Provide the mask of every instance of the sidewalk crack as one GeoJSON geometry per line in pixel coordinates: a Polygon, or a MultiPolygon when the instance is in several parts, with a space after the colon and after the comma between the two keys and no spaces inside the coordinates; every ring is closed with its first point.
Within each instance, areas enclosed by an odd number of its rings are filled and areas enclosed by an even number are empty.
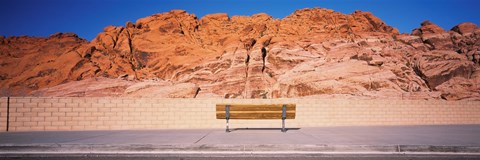
{"type": "Polygon", "coordinates": [[[193,143],[196,144],[202,140],[209,135],[212,131],[209,131],[209,132],[195,142],[193,143]]]}

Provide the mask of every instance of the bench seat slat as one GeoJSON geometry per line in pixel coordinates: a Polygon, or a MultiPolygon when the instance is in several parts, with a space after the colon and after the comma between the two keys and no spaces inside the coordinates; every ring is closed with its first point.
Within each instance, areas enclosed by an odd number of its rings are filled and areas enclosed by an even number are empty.
{"type": "MultiPolygon", "coordinates": [[[[282,119],[282,109],[284,104],[251,104],[253,105],[247,104],[229,104],[230,112],[230,119],[282,119]]],[[[296,104],[286,104],[286,119],[295,119],[296,108],[296,104]]],[[[216,104],[216,119],[225,119],[226,115],[225,110],[226,104],[216,104]]]]}
{"type": "MultiPolygon", "coordinates": [[[[282,111],[230,111],[230,114],[239,114],[246,113],[244,114],[248,113],[252,114],[261,113],[278,114],[282,114],[282,111]]],[[[287,111],[287,113],[295,113],[295,111],[287,111]]],[[[223,111],[218,111],[215,113],[225,113],[224,111],[222,112],[223,111]]]]}
{"type": "MultiPolygon", "coordinates": [[[[230,111],[282,111],[283,105],[284,104],[278,104],[260,105],[251,105],[237,104],[233,104],[235,105],[230,105],[230,111]]],[[[225,104],[220,104],[216,105],[216,110],[219,111],[225,111],[225,104]]],[[[287,104],[286,106],[286,110],[289,111],[294,111],[295,109],[295,105],[293,104],[287,104]]]]}

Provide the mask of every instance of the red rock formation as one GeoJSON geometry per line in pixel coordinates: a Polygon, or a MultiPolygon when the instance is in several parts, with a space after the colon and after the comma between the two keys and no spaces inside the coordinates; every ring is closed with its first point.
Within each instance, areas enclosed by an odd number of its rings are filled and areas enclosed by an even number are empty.
{"type": "Polygon", "coordinates": [[[418,36],[432,34],[440,34],[445,33],[444,29],[443,29],[435,24],[427,20],[421,23],[421,27],[413,30],[412,33],[414,35],[418,36]]]}
{"type": "Polygon", "coordinates": [[[42,96],[119,96],[184,98],[189,97],[258,98],[307,97],[325,97],[429,99],[441,98],[451,100],[465,99],[480,100],[479,92],[480,28],[473,23],[463,23],[447,31],[430,22],[426,21],[411,34],[399,34],[398,30],[385,24],[382,20],[367,12],[356,11],[351,14],[344,14],[326,9],[314,8],[298,10],[281,20],[262,13],[251,16],[229,16],[225,14],[211,14],[199,19],[194,15],[180,10],[176,10],[139,19],[134,23],[128,21],[124,27],[108,26],[90,43],[70,34],[58,34],[47,38],[13,37],[8,38],[0,37],[0,51],[2,70],[0,70],[1,87],[7,88],[9,94],[16,94],[23,87],[28,94],[42,96]]]}
{"type": "Polygon", "coordinates": [[[479,28],[478,26],[474,24],[469,22],[464,22],[466,23],[462,23],[452,28],[451,30],[457,32],[461,34],[467,34],[475,32],[475,30],[478,30],[479,28]]]}
{"type": "Polygon", "coordinates": [[[67,82],[81,80],[87,77],[92,77],[101,70],[94,64],[90,62],[89,59],[82,57],[81,52],[87,47],[88,42],[71,33],[58,33],[46,38],[25,37],[27,36],[5,38],[1,39],[0,52],[0,67],[0,85],[4,93],[2,94],[27,95],[30,91],[45,88],[52,87],[67,82]]]}

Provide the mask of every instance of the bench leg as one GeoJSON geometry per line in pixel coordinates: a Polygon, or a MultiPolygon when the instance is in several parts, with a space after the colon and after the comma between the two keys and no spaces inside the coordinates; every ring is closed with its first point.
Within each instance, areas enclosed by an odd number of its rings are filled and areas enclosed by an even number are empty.
{"type": "Polygon", "coordinates": [[[226,119],[226,131],[227,133],[230,132],[229,127],[229,119],[226,119]]]}
{"type": "Polygon", "coordinates": [[[285,124],[285,119],[282,119],[282,132],[285,133],[286,133],[285,124]]]}

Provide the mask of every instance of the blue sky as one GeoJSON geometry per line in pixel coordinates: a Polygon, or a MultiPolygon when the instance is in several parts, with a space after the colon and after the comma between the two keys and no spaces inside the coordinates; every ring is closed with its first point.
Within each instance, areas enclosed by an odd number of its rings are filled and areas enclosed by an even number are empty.
{"type": "Polygon", "coordinates": [[[447,30],[462,22],[470,22],[480,25],[480,0],[474,0],[358,0],[0,0],[0,35],[9,36],[29,35],[34,36],[48,36],[57,32],[73,32],[90,41],[106,26],[110,25],[123,26],[128,21],[134,22],[138,19],[157,13],[167,12],[173,9],[182,9],[194,14],[200,18],[206,14],[223,12],[232,15],[250,15],[262,12],[277,18],[282,18],[290,14],[297,9],[319,7],[332,9],[336,11],[348,14],[356,10],[369,11],[390,25],[399,29],[402,33],[406,32],[410,33],[412,29],[417,28],[423,20],[429,20],[447,30]]]}

